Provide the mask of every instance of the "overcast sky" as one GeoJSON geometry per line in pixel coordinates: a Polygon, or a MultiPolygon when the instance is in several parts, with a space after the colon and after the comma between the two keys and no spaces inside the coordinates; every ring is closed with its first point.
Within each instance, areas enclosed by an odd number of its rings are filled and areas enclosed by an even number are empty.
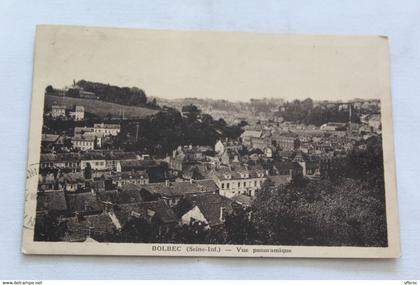
{"type": "Polygon", "coordinates": [[[55,87],[69,86],[73,80],[83,79],[130,87],[134,86],[144,89],[147,95],[170,99],[188,97],[222,99],[247,101],[252,98],[267,98],[302,99],[309,97],[315,100],[326,99],[343,101],[355,98],[378,98],[389,95],[387,40],[381,37],[346,37],[290,36],[269,34],[207,32],[186,32],[120,29],[107,29],[72,27],[43,27],[38,27],[36,54],[35,78],[42,87],[51,84],[55,87]]]}

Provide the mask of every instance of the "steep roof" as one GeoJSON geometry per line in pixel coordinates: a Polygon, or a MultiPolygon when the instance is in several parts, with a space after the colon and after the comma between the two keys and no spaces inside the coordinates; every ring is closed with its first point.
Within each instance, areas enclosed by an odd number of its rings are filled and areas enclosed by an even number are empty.
{"type": "Polygon", "coordinates": [[[95,137],[90,135],[80,135],[79,134],[75,135],[72,139],[72,141],[94,141],[95,139],[95,137]]]}
{"type": "Polygon", "coordinates": [[[134,152],[113,151],[112,151],[105,153],[105,155],[106,159],[113,160],[133,159],[137,159],[137,154],[134,152]]]}
{"type": "Polygon", "coordinates": [[[67,162],[72,161],[76,161],[80,160],[80,158],[79,154],[75,153],[59,153],[55,154],[49,153],[41,153],[40,160],[40,162],[60,162],[65,161],[67,162]]]}
{"type": "Polygon", "coordinates": [[[110,124],[100,123],[96,123],[98,124],[94,124],[94,128],[98,128],[113,129],[120,129],[120,125],[118,124],[110,124]]]}
{"type": "Polygon", "coordinates": [[[119,179],[143,179],[148,178],[148,175],[146,171],[123,171],[125,172],[120,172],[115,174],[114,177],[114,179],[118,180],[119,179]]]}
{"type": "Polygon", "coordinates": [[[74,184],[75,183],[81,183],[85,182],[85,178],[84,178],[82,173],[65,173],[59,178],[59,182],[66,183],[74,184]]]}
{"type": "Polygon", "coordinates": [[[59,139],[60,135],[52,134],[42,134],[42,142],[50,143],[54,143],[55,142],[59,139]]]}
{"type": "Polygon", "coordinates": [[[250,207],[252,202],[252,198],[250,196],[242,194],[238,194],[234,196],[231,199],[241,205],[246,207],[250,207]]]}
{"type": "Polygon", "coordinates": [[[67,223],[67,230],[66,232],[68,235],[66,239],[72,241],[82,241],[86,239],[90,234],[94,236],[104,234],[113,234],[117,228],[117,226],[112,219],[108,213],[102,213],[95,215],[88,215],[81,217],[72,217],[65,220],[67,223]]]}
{"type": "Polygon", "coordinates": [[[206,194],[189,195],[187,199],[191,201],[192,206],[191,209],[195,206],[197,206],[208,222],[210,227],[216,226],[225,223],[221,219],[220,215],[221,213],[221,207],[226,213],[230,213],[233,211],[232,204],[232,200],[218,194],[212,193],[204,193],[206,194]]]}
{"type": "Polygon", "coordinates": [[[120,161],[121,168],[124,170],[139,169],[145,169],[159,166],[158,162],[157,162],[153,160],[124,160],[120,161]]]}
{"type": "Polygon", "coordinates": [[[241,137],[253,137],[258,138],[262,136],[262,131],[245,130],[241,135],[241,137]]]}
{"type": "Polygon", "coordinates": [[[67,194],[67,200],[69,209],[74,212],[91,212],[100,211],[102,210],[102,206],[95,195],[90,192],[87,192],[83,193],[77,193],[67,194]]]}
{"type": "Polygon", "coordinates": [[[63,191],[51,190],[53,191],[48,191],[38,192],[37,195],[37,211],[48,211],[52,210],[63,211],[67,210],[67,206],[64,191],[63,191]]]}
{"type": "Polygon", "coordinates": [[[168,197],[178,196],[182,196],[188,194],[196,193],[215,192],[217,191],[217,186],[214,181],[210,179],[204,180],[195,180],[191,182],[193,183],[187,182],[168,182],[168,184],[164,183],[153,183],[144,185],[140,185],[137,187],[143,188],[152,193],[160,194],[160,195],[168,197]]]}
{"type": "Polygon", "coordinates": [[[120,204],[117,207],[115,211],[117,216],[119,220],[122,225],[127,222],[130,215],[134,215],[140,218],[146,218],[152,213],[154,214],[153,218],[158,218],[161,222],[165,224],[172,223],[176,223],[178,220],[175,214],[171,208],[166,205],[164,201],[159,200],[156,201],[120,204]]]}

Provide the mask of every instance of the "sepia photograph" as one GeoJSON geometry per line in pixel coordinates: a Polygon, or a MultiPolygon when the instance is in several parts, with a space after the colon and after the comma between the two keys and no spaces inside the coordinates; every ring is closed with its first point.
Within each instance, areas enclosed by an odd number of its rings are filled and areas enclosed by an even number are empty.
{"type": "Polygon", "coordinates": [[[23,235],[23,252],[28,254],[127,255],[282,257],[362,257],[395,258],[400,256],[398,212],[393,140],[387,37],[378,36],[327,36],[185,31],[173,31],[50,26],[37,26],[30,135],[23,235]]]}

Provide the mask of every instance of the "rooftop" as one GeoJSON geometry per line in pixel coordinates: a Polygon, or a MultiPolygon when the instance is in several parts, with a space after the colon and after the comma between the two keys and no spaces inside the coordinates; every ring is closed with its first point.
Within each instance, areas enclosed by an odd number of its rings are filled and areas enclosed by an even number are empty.
{"type": "MultiPolygon", "coordinates": [[[[176,182],[158,183],[154,183],[143,185],[135,186],[145,189],[151,193],[159,194],[163,196],[169,197],[176,196],[182,196],[188,194],[196,193],[215,192],[217,191],[217,186],[214,181],[210,179],[204,180],[195,180],[191,182],[176,182]]],[[[134,186],[124,185],[123,189],[125,189],[124,187],[132,187],[134,186]]]]}

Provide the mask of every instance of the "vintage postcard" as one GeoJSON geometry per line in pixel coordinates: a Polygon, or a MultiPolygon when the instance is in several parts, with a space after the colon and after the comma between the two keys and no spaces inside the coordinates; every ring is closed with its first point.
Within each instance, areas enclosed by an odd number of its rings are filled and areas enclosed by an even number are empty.
{"type": "Polygon", "coordinates": [[[22,250],[27,254],[253,257],[321,257],[396,258],[400,256],[399,226],[390,92],[388,38],[383,36],[327,36],[224,32],[144,30],[61,26],[38,26],[36,36],[31,119],[22,250]]]}

